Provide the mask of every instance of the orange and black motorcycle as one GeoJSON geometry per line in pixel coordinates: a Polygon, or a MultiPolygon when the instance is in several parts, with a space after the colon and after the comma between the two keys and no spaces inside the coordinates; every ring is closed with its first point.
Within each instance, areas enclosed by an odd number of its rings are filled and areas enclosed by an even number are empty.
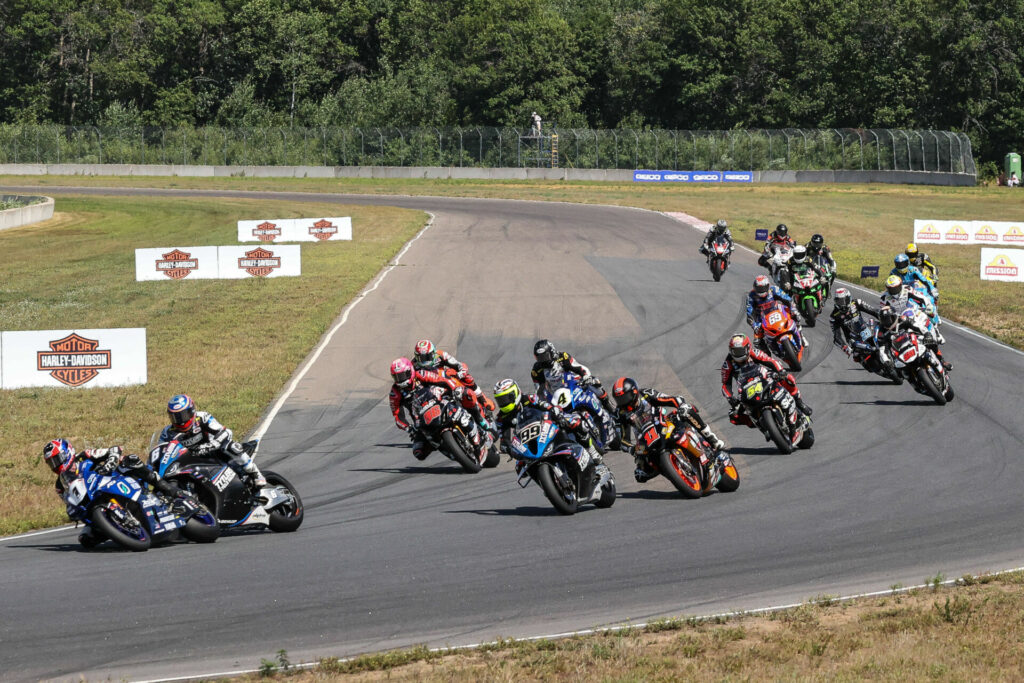
{"type": "Polygon", "coordinates": [[[648,467],[669,479],[685,498],[699,498],[714,488],[724,492],[730,492],[738,489],[740,481],[738,470],[730,455],[724,451],[716,453],[713,447],[683,418],[673,415],[668,417],[657,416],[640,425],[632,453],[646,460],[648,467]]]}

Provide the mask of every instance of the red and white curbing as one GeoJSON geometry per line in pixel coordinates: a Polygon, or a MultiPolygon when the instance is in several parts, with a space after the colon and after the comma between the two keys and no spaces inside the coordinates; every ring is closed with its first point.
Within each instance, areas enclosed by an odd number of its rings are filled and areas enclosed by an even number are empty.
{"type": "Polygon", "coordinates": [[[704,232],[708,232],[713,224],[703,220],[682,212],[664,212],[665,215],[690,225],[699,230],[704,232]]]}

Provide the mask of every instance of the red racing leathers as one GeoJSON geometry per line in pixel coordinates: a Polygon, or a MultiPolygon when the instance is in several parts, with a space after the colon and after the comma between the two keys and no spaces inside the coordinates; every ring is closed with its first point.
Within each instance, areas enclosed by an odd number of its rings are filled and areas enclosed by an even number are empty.
{"type": "MultiPolygon", "coordinates": [[[[485,424],[474,393],[465,389],[462,384],[438,372],[414,370],[413,388],[418,381],[429,385],[438,391],[455,395],[461,394],[461,404],[478,423],[485,424]]],[[[415,432],[414,428],[402,413],[404,408],[406,413],[411,415],[412,408],[409,402],[412,397],[412,388],[404,390],[393,383],[389,395],[389,403],[397,427],[410,433],[413,443],[414,456],[422,460],[433,450],[415,432]]],[[[471,432],[468,436],[476,447],[480,442],[480,435],[475,424],[471,426],[471,432]]]]}
{"type": "Polygon", "coordinates": [[[802,405],[802,400],[793,375],[785,371],[779,361],[756,348],[751,348],[750,353],[750,359],[745,363],[736,363],[731,356],[727,356],[721,367],[722,390],[723,394],[734,407],[730,415],[730,421],[734,424],[741,424],[749,426],[754,426],[749,417],[745,412],[738,410],[739,401],[732,393],[731,387],[734,376],[738,383],[755,373],[765,376],[774,373],[780,383],[793,397],[797,401],[798,405],[802,405]]]}

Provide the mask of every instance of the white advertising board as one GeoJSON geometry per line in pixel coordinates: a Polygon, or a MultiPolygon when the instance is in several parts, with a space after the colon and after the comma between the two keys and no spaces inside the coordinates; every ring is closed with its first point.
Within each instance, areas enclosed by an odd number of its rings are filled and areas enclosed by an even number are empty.
{"type": "Polygon", "coordinates": [[[1000,244],[1024,246],[1024,222],[925,220],[914,220],[914,242],[920,245],[935,244],[991,245],[1000,244]]]}
{"type": "Polygon", "coordinates": [[[147,380],[146,328],[124,328],[120,329],[92,329],[0,332],[0,365],[3,390],[25,387],[106,387],[145,384],[147,380]]]}
{"type": "Polygon", "coordinates": [[[301,257],[299,245],[262,245],[258,246],[222,246],[218,248],[219,277],[223,279],[237,279],[253,277],[266,277],[299,276],[301,272],[301,257]]]}
{"type": "Polygon", "coordinates": [[[238,221],[238,241],[243,242],[259,241],[264,243],[334,241],[352,239],[352,226],[351,217],[324,217],[322,218],[272,219],[238,221]]]}
{"type": "Polygon", "coordinates": [[[980,275],[982,280],[993,280],[1013,282],[1024,282],[1024,250],[1018,249],[992,248],[981,248],[981,264],[980,275]]]}
{"type": "Polygon", "coordinates": [[[216,246],[203,246],[201,247],[176,247],[139,249],[135,249],[136,281],[194,279],[209,279],[218,277],[218,258],[216,246]]]}

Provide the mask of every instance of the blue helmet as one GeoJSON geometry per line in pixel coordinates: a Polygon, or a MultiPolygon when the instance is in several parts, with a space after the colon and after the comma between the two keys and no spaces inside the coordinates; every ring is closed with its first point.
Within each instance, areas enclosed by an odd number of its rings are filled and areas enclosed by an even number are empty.
{"type": "Polygon", "coordinates": [[[897,255],[894,259],[894,263],[897,271],[901,274],[905,274],[909,266],[909,257],[904,253],[902,253],[897,255]]]}
{"type": "Polygon", "coordinates": [[[188,395],[180,394],[172,397],[168,403],[167,412],[173,427],[179,431],[183,431],[191,427],[195,416],[195,405],[192,399],[188,395]]]}

